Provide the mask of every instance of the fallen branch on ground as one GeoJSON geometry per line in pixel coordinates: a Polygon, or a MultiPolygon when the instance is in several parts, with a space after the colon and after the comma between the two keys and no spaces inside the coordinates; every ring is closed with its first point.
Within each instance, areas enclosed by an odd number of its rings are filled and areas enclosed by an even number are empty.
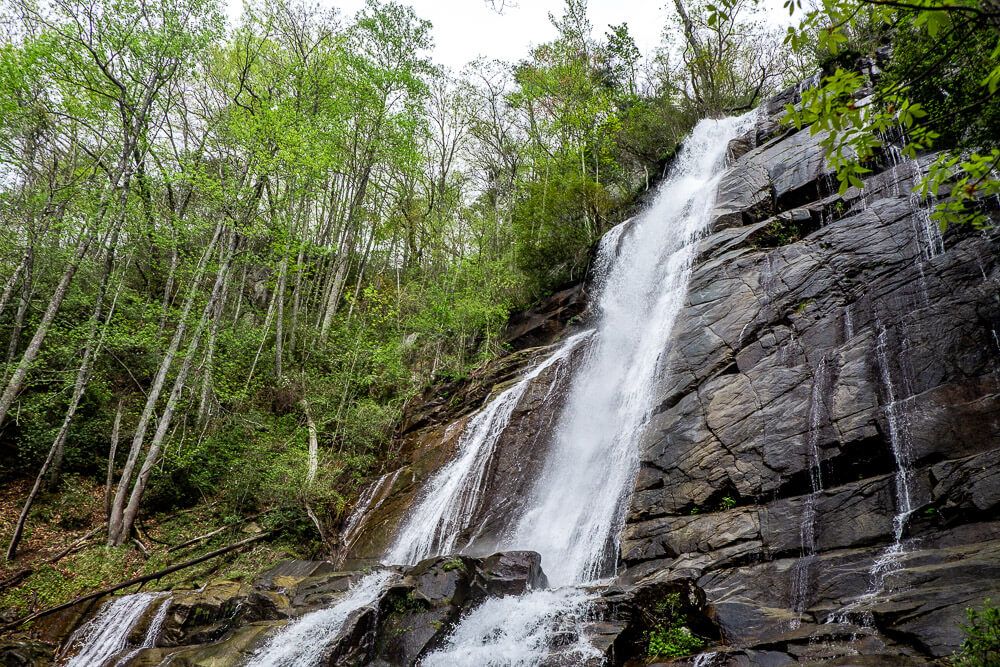
{"type": "Polygon", "coordinates": [[[190,560],[179,563],[149,574],[133,578],[115,585],[81,596],[67,602],[33,613],[0,627],[0,633],[12,630],[24,624],[66,609],[86,601],[98,598],[121,589],[159,579],[167,575],[236,550],[253,543],[258,542],[272,535],[274,531],[268,531],[240,541],[190,560]]]}

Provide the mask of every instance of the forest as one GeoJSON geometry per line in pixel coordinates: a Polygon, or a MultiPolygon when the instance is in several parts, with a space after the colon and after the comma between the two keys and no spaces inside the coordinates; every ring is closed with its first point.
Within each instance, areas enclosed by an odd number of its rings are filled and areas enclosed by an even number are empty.
{"type": "Polygon", "coordinates": [[[0,396],[0,533],[8,560],[0,571],[0,623],[258,534],[266,537],[222,566],[230,573],[254,572],[286,555],[313,556],[334,552],[348,511],[368,482],[394,467],[394,436],[408,404],[431,387],[458,380],[507,352],[508,317],[587,277],[599,237],[631,215],[668,169],[683,139],[700,119],[744,114],[779,91],[813,77],[815,83],[787,113],[786,126],[820,130],[841,191],[859,184],[889,142],[905,137],[905,154],[942,150],[921,185],[939,225],[987,226],[980,201],[999,193],[1000,152],[1000,9],[990,0],[825,0],[814,5],[790,0],[781,8],[748,0],[673,0],[660,48],[643,54],[626,25],[594,26],[585,0],[569,0],[550,17],[552,37],[512,63],[482,58],[455,72],[432,61],[433,26],[403,2],[371,0],[355,15],[303,1],[252,0],[234,22],[216,0],[3,0],[0,9],[0,396]],[[787,30],[768,18],[776,11],[787,17],[787,30]],[[877,76],[857,65],[877,61],[877,76]]]}

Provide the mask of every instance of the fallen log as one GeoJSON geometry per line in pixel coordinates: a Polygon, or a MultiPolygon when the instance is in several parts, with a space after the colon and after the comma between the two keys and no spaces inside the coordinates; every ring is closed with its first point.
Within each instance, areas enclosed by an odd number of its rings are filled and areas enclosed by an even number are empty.
{"type": "Polygon", "coordinates": [[[4,625],[0,627],[0,633],[8,632],[24,624],[66,609],[86,601],[98,598],[121,589],[159,579],[167,575],[231,552],[253,543],[261,541],[272,535],[274,531],[268,531],[226,546],[203,555],[165,568],[155,572],[137,577],[128,580],[73,599],[67,602],[38,611],[4,625]]]}

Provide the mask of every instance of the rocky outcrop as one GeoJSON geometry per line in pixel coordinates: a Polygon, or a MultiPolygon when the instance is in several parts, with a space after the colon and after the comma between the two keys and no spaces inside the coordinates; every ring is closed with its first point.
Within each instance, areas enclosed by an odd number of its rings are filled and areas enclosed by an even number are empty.
{"type": "MultiPolygon", "coordinates": [[[[376,601],[353,612],[337,635],[324,650],[322,664],[331,666],[376,665],[392,666],[412,665],[445,638],[461,615],[488,597],[518,595],[547,584],[536,553],[528,552],[508,552],[481,558],[461,556],[429,559],[410,568],[398,570],[376,601]]],[[[361,574],[338,572],[329,563],[306,561],[287,561],[264,574],[249,587],[231,589],[226,597],[227,582],[217,582],[212,593],[207,590],[174,593],[167,621],[154,648],[145,649],[133,656],[131,665],[158,665],[163,662],[186,667],[224,667],[243,664],[277,628],[307,613],[335,605],[361,574]],[[216,613],[225,609],[236,609],[234,614],[216,613]]],[[[27,651],[30,647],[11,647],[7,651],[27,651]]]]}
{"type": "Polygon", "coordinates": [[[911,190],[920,163],[884,164],[865,186],[837,196],[816,138],[807,129],[766,140],[775,119],[764,116],[750,141],[766,138],[736,161],[721,182],[713,232],[702,241],[685,308],[679,318],[663,367],[659,404],[642,445],[642,465],[621,547],[626,579],[638,585],[692,579],[704,593],[724,645],[711,665],[771,665],[810,660],[834,662],[846,655],[872,655],[849,664],[921,664],[952,653],[960,642],[965,608],[1000,595],[1000,471],[1000,298],[999,233],[957,229],[942,239],[911,190]]]}

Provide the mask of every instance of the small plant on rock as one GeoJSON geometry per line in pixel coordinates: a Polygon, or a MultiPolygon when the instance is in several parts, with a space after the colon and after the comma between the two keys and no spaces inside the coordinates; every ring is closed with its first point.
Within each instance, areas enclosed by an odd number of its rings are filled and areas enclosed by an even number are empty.
{"type": "Polygon", "coordinates": [[[728,510],[732,509],[737,505],[736,501],[733,497],[729,496],[725,496],[721,501],[721,509],[728,510]]]}
{"type": "Polygon", "coordinates": [[[706,642],[692,633],[685,623],[685,619],[681,609],[680,593],[670,593],[654,607],[654,612],[659,620],[653,629],[648,634],[647,656],[651,658],[663,657],[668,658],[674,658],[689,655],[704,647],[706,642]]]}
{"type": "Polygon", "coordinates": [[[458,557],[453,557],[444,563],[442,567],[443,571],[448,572],[461,569],[464,570],[465,568],[464,562],[458,557]]]}

